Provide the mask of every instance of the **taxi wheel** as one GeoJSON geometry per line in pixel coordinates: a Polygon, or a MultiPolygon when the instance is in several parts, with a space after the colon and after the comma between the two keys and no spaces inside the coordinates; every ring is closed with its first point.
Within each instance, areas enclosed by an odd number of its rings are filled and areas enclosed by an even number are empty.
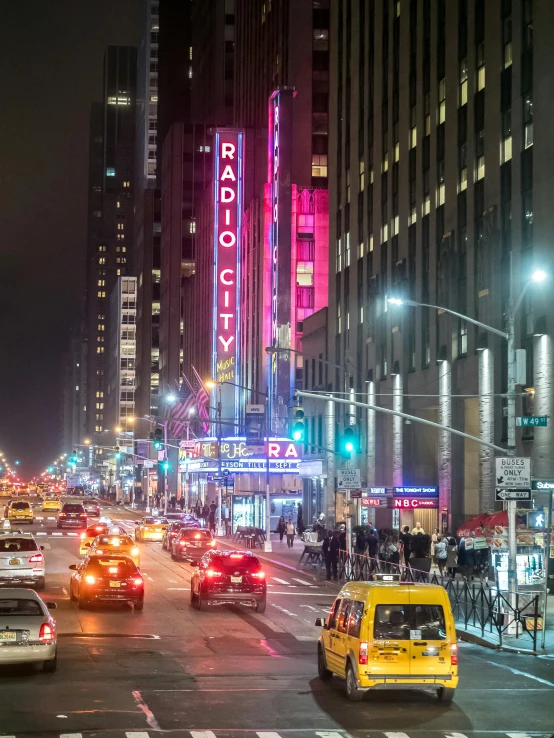
{"type": "Polygon", "coordinates": [[[326,663],[325,656],[322,647],[318,645],[318,674],[319,678],[323,680],[328,679],[332,677],[332,672],[327,668],[326,663]]]}
{"type": "Polygon", "coordinates": [[[455,694],[455,688],[442,687],[437,690],[438,697],[440,701],[445,702],[452,702],[454,698],[455,694]]]}
{"type": "Polygon", "coordinates": [[[358,688],[354,671],[350,662],[347,667],[346,676],[346,692],[347,696],[350,701],[359,701],[363,698],[364,692],[358,688]]]}

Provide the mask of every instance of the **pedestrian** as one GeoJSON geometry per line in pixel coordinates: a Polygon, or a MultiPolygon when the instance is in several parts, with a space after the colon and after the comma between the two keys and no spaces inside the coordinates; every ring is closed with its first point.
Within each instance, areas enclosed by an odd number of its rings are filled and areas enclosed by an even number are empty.
{"type": "Polygon", "coordinates": [[[356,534],[355,552],[359,555],[363,556],[365,552],[367,544],[363,529],[356,534]]]}
{"type": "Polygon", "coordinates": [[[419,522],[416,522],[416,526],[411,530],[412,535],[416,535],[420,533],[425,534],[424,530],[419,522]]]}
{"type": "Polygon", "coordinates": [[[207,504],[205,503],[202,508],[201,515],[201,519],[204,526],[206,526],[208,521],[209,515],[209,508],[207,504]]]}
{"type": "Polygon", "coordinates": [[[290,518],[286,525],[287,547],[292,548],[293,547],[295,532],[295,527],[293,522],[290,518]]]}
{"type": "Polygon", "coordinates": [[[367,537],[367,554],[370,560],[370,568],[372,572],[376,566],[376,562],[379,546],[379,542],[376,530],[370,530],[369,534],[367,537]]]}
{"type": "Polygon", "coordinates": [[[286,532],[286,523],[284,518],[285,517],[281,515],[278,522],[277,527],[277,532],[279,536],[281,543],[286,532]]]}
{"type": "Polygon", "coordinates": [[[175,494],[172,494],[171,497],[171,507],[174,512],[176,508],[177,499],[175,494]]]}
{"type": "Polygon", "coordinates": [[[339,550],[345,552],[346,552],[347,548],[347,541],[346,526],[342,523],[340,527],[339,538],[339,550]]]}
{"type": "Polygon", "coordinates": [[[339,537],[340,539],[340,530],[336,530],[333,532],[328,530],[328,536],[324,543],[328,541],[327,545],[328,551],[328,558],[326,558],[327,579],[330,580],[332,575],[334,580],[338,581],[338,565],[340,546],[339,537]]]}
{"type": "Polygon", "coordinates": [[[455,538],[451,536],[447,538],[447,559],[446,564],[448,571],[448,573],[453,579],[455,576],[458,563],[458,546],[455,538]]]}
{"type": "Polygon", "coordinates": [[[435,546],[440,537],[438,528],[435,528],[433,533],[431,537],[431,558],[436,565],[437,561],[435,551],[435,546]]]}
{"type": "Polygon", "coordinates": [[[435,545],[435,554],[439,568],[441,576],[443,575],[446,566],[447,560],[447,547],[446,542],[439,534],[438,539],[435,545]]]}
{"type": "Polygon", "coordinates": [[[215,509],[210,508],[210,509],[208,513],[208,526],[210,531],[215,532],[216,526],[215,522],[216,518],[216,514],[215,509]]]}
{"type": "Polygon", "coordinates": [[[179,502],[181,512],[184,512],[185,504],[185,499],[183,495],[181,495],[179,502]]]}
{"type": "Polygon", "coordinates": [[[326,570],[326,580],[331,580],[331,550],[330,548],[333,536],[333,532],[329,530],[322,544],[322,552],[325,564],[326,570]]]}
{"type": "Polygon", "coordinates": [[[403,552],[404,562],[406,566],[410,567],[409,560],[411,555],[412,547],[412,536],[409,529],[409,526],[405,525],[402,529],[402,531],[400,534],[400,539],[402,543],[403,548],[403,552]]]}
{"type": "Polygon", "coordinates": [[[159,508],[160,504],[161,497],[159,493],[156,493],[155,497],[156,507],[159,508]]]}

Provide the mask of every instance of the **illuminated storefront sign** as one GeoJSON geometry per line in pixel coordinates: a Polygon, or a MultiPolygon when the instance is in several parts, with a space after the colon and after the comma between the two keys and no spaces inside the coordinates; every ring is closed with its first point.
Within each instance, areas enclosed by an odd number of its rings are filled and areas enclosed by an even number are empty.
{"type": "MultiPolygon", "coordinates": [[[[246,458],[234,460],[221,459],[221,470],[227,469],[235,473],[258,473],[265,472],[266,468],[266,459],[262,458],[246,458]]],[[[270,473],[294,474],[298,474],[299,470],[300,459],[290,460],[278,460],[270,459],[269,466],[270,473]]],[[[218,472],[218,463],[217,459],[206,459],[204,460],[193,460],[188,462],[188,471],[193,473],[196,472],[218,472]]]]}
{"type": "Polygon", "coordinates": [[[387,490],[386,487],[368,487],[367,490],[363,490],[363,495],[365,496],[366,494],[373,495],[386,495],[387,490]]]}
{"type": "MultiPolygon", "coordinates": [[[[263,459],[267,456],[272,460],[281,460],[300,461],[302,456],[302,445],[293,443],[289,440],[279,439],[270,439],[264,451],[263,446],[261,452],[254,452],[252,446],[248,445],[244,439],[236,438],[222,438],[221,443],[221,459],[232,461],[251,459],[263,459]]],[[[192,456],[196,459],[218,459],[218,441],[210,440],[196,442],[192,456]]]]}
{"type": "Polygon", "coordinates": [[[400,497],[438,497],[439,493],[439,490],[437,486],[405,486],[401,487],[393,487],[393,495],[400,497]]]}
{"type": "Polygon", "coordinates": [[[396,508],[407,509],[438,508],[438,497],[433,499],[409,498],[401,498],[395,497],[393,500],[393,507],[396,508]]]}
{"type": "MultiPolygon", "coordinates": [[[[284,349],[292,348],[292,294],[291,281],[292,259],[292,139],[292,108],[294,88],[283,87],[275,91],[269,99],[268,122],[268,182],[270,186],[270,225],[268,229],[269,243],[265,245],[269,250],[270,289],[271,293],[270,339],[272,347],[284,349]]],[[[284,433],[288,417],[288,400],[292,395],[294,388],[295,367],[292,354],[285,351],[273,353],[269,368],[270,407],[271,427],[278,433],[284,433]]]]}
{"type": "Polygon", "coordinates": [[[386,507],[388,502],[386,498],[382,498],[374,497],[376,498],[365,497],[367,498],[362,498],[361,503],[363,507],[382,507],[380,506],[386,507]]]}
{"type": "MultiPolygon", "coordinates": [[[[215,185],[214,208],[214,284],[213,307],[213,377],[219,382],[231,381],[238,382],[238,353],[240,341],[239,291],[240,287],[240,237],[243,200],[243,134],[236,130],[218,129],[215,134],[214,181],[215,185]]],[[[222,418],[231,422],[236,421],[238,413],[236,388],[231,385],[223,385],[218,392],[218,400],[221,391],[222,418]]]]}

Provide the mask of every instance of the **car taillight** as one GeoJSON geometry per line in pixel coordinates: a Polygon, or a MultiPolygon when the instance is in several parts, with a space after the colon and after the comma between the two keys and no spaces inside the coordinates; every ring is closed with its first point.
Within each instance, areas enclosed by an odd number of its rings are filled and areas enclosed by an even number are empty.
{"type": "Polygon", "coordinates": [[[451,644],[451,665],[458,665],[458,645],[456,644],[451,644]]]}
{"type": "Polygon", "coordinates": [[[208,578],[214,578],[219,577],[223,574],[221,573],[223,572],[212,569],[207,569],[205,573],[208,578]]]}
{"type": "Polygon", "coordinates": [[[188,543],[184,540],[181,540],[179,543],[180,546],[185,547],[187,544],[188,543]]]}
{"type": "Polygon", "coordinates": [[[42,623],[39,634],[39,640],[45,643],[49,643],[54,641],[55,635],[54,630],[51,625],[47,623],[42,623]]]}
{"type": "Polygon", "coordinates": [[[257,571],[251,573],[251,576],[258,579],[265,579],[265,575],[266,576],[264,571],[257,571]]]}
{"type": "Polygon", "coordinates": [[[43,555],[39,553],[39,554],[32,555],[29,559],[29,563],[39,563],[43,562],[43,555]]]}
{"type": "Polygon", "coordinates": [[[81,541],[85,540],[86,536],[86,532],[85,534],[84,532],[80,534],[80,539],[81,541]]]}
{"type": "Polygon", "coordinates": [[[138,577],[133,580],[133,584],[136,586],[142,586],[143,584],[143,579],[139,577],[138,577]]]}
{"type": "Polygon", "coordinates": [[[91,575],[86,575],[84,579],[84,581],[88,584],[94,584],[96,581],[95,577],[91,575]]]}
{"type": "Polygon", "coordinates": [[[243,558],[243,554],[231,554],[230,557],[232,559],[241,559],[243,558]]]}
{"type": "Polygon", "coordinates": [[[359,642],[359,664],[364,665],[368,664],[368,642],[359,642]]]}
{"type": "Polygon", "coordinates": [[[216,546],[216,540],[210,540],[208,544],[209,546],[214,547],[216,546]]]}
{"type": "Polygon", "coordinates": [[[62,512],[60,512],[59,515],[59,517],[66,517],[66,513],[62,512]]]}

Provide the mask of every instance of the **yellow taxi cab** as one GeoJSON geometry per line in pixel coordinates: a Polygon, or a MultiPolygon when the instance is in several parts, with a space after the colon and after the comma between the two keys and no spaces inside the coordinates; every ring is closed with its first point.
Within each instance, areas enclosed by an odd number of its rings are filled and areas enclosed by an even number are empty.
{"type": "Polygon", "coordinates": [[[332,606],[327,619],[318,618],[315,626],[323,626],[318,642],[318,672],[321,679],[329,678],[334,674],[346,680],[346,695],[351,700],[360,700],[365,692],[372,689],[436,689],[439,699],[446,702],[452,701],[458,682],[458,649],[455,626],[447,591],[438,585],[401,582],[399,575],[376,575],[377,582],[349,582],[341,590],[332,606]]]}
{"type": "Polygon", "coordinates": [[[5,515],[4,517],[11,521],[28,522],[33,524],[34,518],[33,512],[29,502],[21,500],[11,501],[7,506],[5,510],[5,515]]]}
{"type": "Polygon", "coordinates": [[[165,518],[151,517],[144,517],[136,523],[135,538],[137,542],[154,541],[161,541],[163,537],[164,532],[167,528],[169,523],[165,518]]]}
{"type": "Polygon", "coordinates": [[[97,555],[121,555],[130,557],[138,568],[140,564],[140,552],[134,541],[127,535],[123,533],[115,533],[111,530],[108,534],[100,535],[95,538],[87,550],[87,554],[92,556],[97,555]]]}
{"type": "Polygon", "coordinates": [[[41,508],[43,512],[48,511],[60,511],[62,507],[62,503],[60,498],[55,495],[48,495],[43,498],[41,508]]]}
{"type": "Polygon", "coordinates": [[[105,535],[109,533],[111,527],[107,524],[98,522],[98,523],[91,525],[84,531],[80,535],[80,555],[83,556],[88,554],[93,541],[100,535],[105,535]]]}

